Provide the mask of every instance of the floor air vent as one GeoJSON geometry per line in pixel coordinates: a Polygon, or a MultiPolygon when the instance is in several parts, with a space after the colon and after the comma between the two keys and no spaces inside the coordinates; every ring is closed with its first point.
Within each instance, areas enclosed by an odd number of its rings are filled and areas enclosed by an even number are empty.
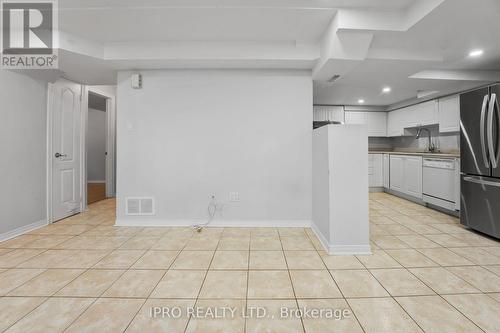
{"type": "Polygon", "coordinates": [[[128,197],[126,200],[126,215],[154,215],[155,213],[154,199],[149,197],[128,197]]]}

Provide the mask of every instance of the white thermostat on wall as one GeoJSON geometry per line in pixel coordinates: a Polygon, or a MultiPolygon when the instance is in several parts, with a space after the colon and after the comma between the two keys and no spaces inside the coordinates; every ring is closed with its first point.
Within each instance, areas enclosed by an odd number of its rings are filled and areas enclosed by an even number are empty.
{"type": "Polygon", "coordinates": [[[140,74],[132,74],[131,79],[131,87],[135,89],[141,89],[142,87],[142,75],[140,74]]]}

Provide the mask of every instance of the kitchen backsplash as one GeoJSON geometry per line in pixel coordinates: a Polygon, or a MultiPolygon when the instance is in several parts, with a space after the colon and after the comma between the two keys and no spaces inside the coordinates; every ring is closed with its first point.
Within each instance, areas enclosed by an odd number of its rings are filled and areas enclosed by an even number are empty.
{"type": "MultiPolygon", "coordinates": [[[[428,137],[427,132],[423,132],[420,138],[416,140],[416,132],[418,131],[412,129],[408,131],[414,135],[409,136],[395,137],[390,138],[380,137],[375,137],[369,138],[369,149],[374,150],[380,149],[421,151],[426,150],[428,143],[428,137]]],[[[460,133],[439,133],[439,128],[437,127],[428,127],[431,131],[433,143],[443,152],[456,152],[460,150],[460,133]]]]}

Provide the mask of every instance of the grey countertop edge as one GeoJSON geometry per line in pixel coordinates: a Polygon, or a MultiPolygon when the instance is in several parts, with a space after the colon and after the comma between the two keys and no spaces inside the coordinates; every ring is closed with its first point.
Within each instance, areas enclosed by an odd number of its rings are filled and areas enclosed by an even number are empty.
{"type": "Polygon", "coordinates": [[[370,149],[369,154],[383,154],[404,155],[415,155],[431,157],[455,158],[460,158],[460,154],[446,153],[437,153],[415,152],[399,151],[379,150],[371,150],[370,149]]]}

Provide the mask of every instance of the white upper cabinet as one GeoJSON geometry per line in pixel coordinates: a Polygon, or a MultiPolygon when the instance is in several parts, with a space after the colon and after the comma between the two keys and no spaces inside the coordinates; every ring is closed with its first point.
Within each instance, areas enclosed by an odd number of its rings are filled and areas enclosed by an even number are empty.
{"type": "Polygon", "coordinates": [[[437,124],[439,123],[439,109],[437,100],[430,101],[410,106],[389,112],[387,124],[388,136],[400,136],[404,135],[404,129],[437,124]]]}
{"type": "Polygon", "coordinates": [[[366,116],[368,127],[368,135],[374,137],[387,137],[387,112],[366,112],[366,116]]]}
{"type": "Polygon", "coordinates": [[[416,127],[421,126],[438,124],[439,121],[438,116],[438,101],[436,100],[426,102],[422,103],[409,107],[410,118],[411,122],[405,127],[416,127]]]}
{"type": "Polygon", "coordinates": [[[455,95],[439,99],[439,130],[441,133],[450,132],[458,132],[460,129],[460,95],[455,95]]]}
{"type": "Polygon", "coordinates": [[[387,136],[387,112],[371,112],[349,111],[345,111],[345,124],[367,124],[368,130],[368,136],[375,137],[383,137],[387,136]]]}
{"type": "Polygon", "coordinates": [[[344,122],[344,106],[333,106],[313,105],[313,121],[335,121],[344,122]]]}
{"type": "Polygon", "coordinates": [[[388,134],[387,135],[391,137],[396,136],[402,136],[404,133],[404,119],[405,115],[404,113],[404,109],[400,109],[389,112],[387,118],[387,130],[388,134]]]}
{"type": "Polygon", "coordinates": [[[348,124],[366,124],[367,122],[366,112],[345,112],[345,123],[348,124]]]}

